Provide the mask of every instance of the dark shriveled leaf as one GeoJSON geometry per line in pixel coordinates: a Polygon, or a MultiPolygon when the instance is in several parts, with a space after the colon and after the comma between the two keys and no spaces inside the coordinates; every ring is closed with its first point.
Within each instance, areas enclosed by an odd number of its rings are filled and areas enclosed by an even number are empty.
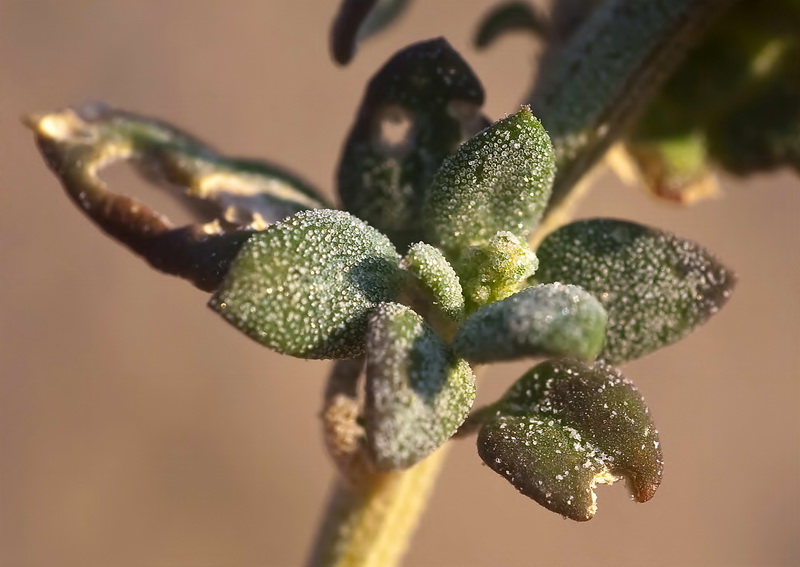
{"type": "Polygon", "coordinates": [[[482,19],[474,40],[475,47],[486,48],[501,36],[514,31],[522,31],[541,37],[547,37],[550,25],[546,17],[529,2],[510,1],[496,6],[482,19]]]}
{"type": "Polygon", "coordinates": [[[406,468],[423,459],[450,438],[464,421],[476,395],[475,378],[468,364],[452,354],[444,341],[412,310],[400,304],[386,303],[379,306],[370,317],[367,338],[367,374],[365,407],[364,411],[367,446],[378,468],[385,470],[406,468]]]}
{"type": "Polygon", "coordinates": [[[605,343],[599,357],[615,364],[637,358],[680,339],[719,310],[730,296],[735,280],[733,273],[699,245],[666,232],[626,221],[610,219],[592,219],[568,224],[547,236],[537,251],[540,264],[535,277],[539,282],[568,282],[581,286],[596,297],[608,312],[608,329],[605,343]]]}
{"type": "Polygon", "coordinates": [[[344,208],[384,232],[402,252],[412,243],[423,239],[421,212],[423,202],[433,177],[444,159],[489,122],[479,112],[484,99],[482,86],[472,70],[446,40],[440,38],[411,45],[394,55],[370,81],[354,124],[347,139],[337,172],[337,186],[344,208]]]}
{"type": "Polygon", "coordinates": [[[345,212],[323,209],[299,213],[256,234],[247,241],[234,261],[224,282],[211,299],[210,306],[240,330],[259,342],[281,353],[304,358],[350,358],[362,354],[368,314],[380,303],[393,300],[397,295],[402,279],[397,252],[384,235],[345,212]]]}
{"type": "Polygon", "coordinates": [[[296,176],[268,163],[223,156],[198,139],[162,121],[113,108],[97,101],[61,111],[28,117],[26,121],[36,134],[36,140],[49,166],[60,179],[67,193],[80,209],[107,234],[140,255],[157,269],[189,279],[199,288],[210,291],[218,286],[239,248],[252,232],[301,210],[323,207],[324,203],[312,188],[296,176]],[[149,181],[173,193],[198,216],[210,221],[176,228],[168,218],[127,196],[110,191],[99,174],[102,169],[122,160],[128,161],[149,181]]]}
{"type": "Polygon", "coordinates": [[[410,0],[342,0],[331,31],[331,53],[335,61],[342,65],[348,64],[355,54],[358,44],[362,40],[378,32],[393,22],[406,8],[410,0]]]}

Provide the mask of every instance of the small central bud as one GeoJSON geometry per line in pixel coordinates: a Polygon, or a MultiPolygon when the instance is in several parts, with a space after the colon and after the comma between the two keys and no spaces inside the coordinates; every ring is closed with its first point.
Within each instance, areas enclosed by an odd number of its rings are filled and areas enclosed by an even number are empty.
{"type": "Polygon", "coordinates": [[[473,311],[483,305],[504,299],[526,287],[529,279],[535,272],[538,267],[538,260],[527,244],[509,232],[498,232],[486,244],[469,248],[458,263],[460,277],[469,311],[473,311]]]}

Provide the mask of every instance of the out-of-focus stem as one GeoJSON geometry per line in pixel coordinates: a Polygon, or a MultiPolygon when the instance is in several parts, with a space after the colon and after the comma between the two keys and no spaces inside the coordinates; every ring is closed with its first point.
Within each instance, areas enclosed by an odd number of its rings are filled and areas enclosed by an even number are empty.
{"type": "Polygon", "coordinates": [[[596,9],[549,62],[528,99],[534,112],[541,119],[553,142],[556,151],[557,173],[548,213],[553,214],[565,203],[583,175],[598,162],[613,143],[637,117],[685,55],[723,10],[731,6],[737,0],[609,0],[596,9]]]}

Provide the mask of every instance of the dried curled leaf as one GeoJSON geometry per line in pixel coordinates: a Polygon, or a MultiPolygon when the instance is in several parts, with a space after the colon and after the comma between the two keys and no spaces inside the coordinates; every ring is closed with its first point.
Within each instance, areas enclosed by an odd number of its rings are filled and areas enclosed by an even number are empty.
{"type": "Polygon", "coordinates": [[[402,263],[403,267],[413,275],[419,286],[423,289],[440,312],[452,321],[459,321],[464,316],[464,296],[458,275],[439,249],[424,243],[420,242],[411,246],[402,263]]]}
{"type": "Polygon", "coordinates": [[[494,7],[482,20],[474,40],[475,46],[479,48],[486,48],[502,35],[514,31],[522,31],[541,37],[547,36],[550,28],[549,23],[543,14],[538,11],[533,5],[528,2],[510,1],[494,7]]]}
{"type": "Polygon", "coordinates": [[[596,512],[596,498],[593,490],[597,484],[610,484],[622,477],[627,478],[634,498],[640,503],[651,499],[661,482],[663,462],[657,430],[643,399],[631,382],[612,367],[600,361],[590,366],[575,360],[546,361],[535,367],[516,382],[497,405],[497,414],[485,424],[478,436],[479,455],[490,467],[508,480],[521,492],[551,510],[577,521],[590,520],[596,512]]]}
{"type": "Polygon", "coordinates": [[[735,280],[734,275],[699,245],[666,232],[625,221],[610,219],[591,219],[568,224],[547,236],[537,251],[541,266],[534,277],[541,282],[569,281],[594,294],[608,313],[608,328],[605,343],[599,356],[614,364],[637,358],[680,339],[719,310],[730,296],[735,280]]]}
{"type": "Polygon", "coordinates": [[[444,159],[488,122],[479,112],[484,99],[483,88],[472,70],[446,40],[440,38],[411,45],[394,55],[370,81],[354,125],[349,134],[337,171],[337,186],[344,208],[385,233],[402,252],[411,243],[423,240],[421,214],[422,204],[433,177],[444,159]]]}
{"type": "Polygon", "coordinates": [[[406,468],[421,460],[440,446],[452,436],[465,419],[474,401],[476,393],[475,378],[467,362],[455,357],[441,338],[412,310],[400,304],[386,303],[379,306],[370,317],[367,338],[367,374],[365,407],[364,411],[367,446],[378,468],[385,470],[406,468]]]}
{"type": "Polygon", "coordinates": [[[409,0],[342,0],[331,31],[331,53],[335,61],[340,64],[345,65],[349,63],[355,54],[358,44],[362,40],[380,31],[394,21],[407,7],[409,0]]]}
{"type": "Polygon", "coordinates": [[[57,112],[29,117],[25,120],[35,133],[38,145],[53,172],[58,176],[71,199],[105,232],[140,255],[157,269],[189,279],[200,288],[210,291],[218,286],[236,252],[253,230],[259,230],[298,211],[325,206],[312,188],[295,176],[269,164],[222,156],[201,141],[164,122],[116,109],[94,102],[57,112]],[[100,170],[120,160],[128,160],[147,180],[177,194],[187,206],[214,221],[177,228],[162,215],[126,196],[110,192],[99,176],[100,170]]]}
{"type": "Polygon", "coordinates": [[[453,350],[460,356],[474,363],[479,363],[519,358],[525,356],[570,356],[593,360],[602,347],[606,329],[606,314],[599,301],[578,286],[554,283],[530,287],[507,298],[484,306],[468,317],[460,327],[453,341],[453,350]]]}
{"type": "Polygon", "coordinates": [[[553,149],[546,132],[527,106],[519,111],[495,123],[469,140],[452,156],[445,160],[433,181],[424,208],[426,240],[456,258],[469,247],[488,243],[498,232],[507,231],[522,240],[535,228],[549,199],[554,173],[554,160],[553,149]]]}
{"type": "Polygon", "coordinates": [[[364,352],[364,337],[369,313],[380,303],[393,300],[397,295],[402,279],[397,252],[385,236],[363,222],[342,211],[318,209],[301,212],[256,234],[242,247],[222,285],[212,297],[209,305],[240,330],[259,342],[279,352],[303,358],[349,358],[364,352]]]}

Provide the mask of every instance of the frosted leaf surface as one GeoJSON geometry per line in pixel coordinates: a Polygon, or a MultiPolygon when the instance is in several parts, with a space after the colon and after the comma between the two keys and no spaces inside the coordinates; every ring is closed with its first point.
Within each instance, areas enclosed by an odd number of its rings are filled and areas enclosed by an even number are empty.
{"type": "Polygon", "coordinates": [[[242,247],[222,285],[212,297],[210,306],[240,330],[259,342],[279,352],[303,358],[350,358],[363,353],[367,317],[377,304],[395,299],[402,280],[398,254],[386,237],[362,221],[342,211],[320,209],[301,212],[256,234],[242,247]]]}
{"type": "Polygon", "coordinates": [[[412,245],[402,263],[403,267],[414,276],[416,280],[429,296],[436,307],[451,320],[458,321],[464,316],[464,298],[458,275],[439,249],[421,242],[412,245]]]}
{"type": "Polygon", "coordinates": [[[519,358],[525,356],[572,356],[593,360],[601,348],[606,329],[606,313],[598,301],[591,295],[578,286],[555,283],[530,287],[503,300],[486,305],[469,316],[460,327],[453,341],[453,349],[460,356],[474,363],[479,363],[519,358]]]}
{"type": "Polygon", "coordinates": [[[483,460],[525,494],[549,509],[578,521],[591,519],[596,511],[593,489],[596,484],[613,482],[621,477],[627,478],[633,497],[640,503],[651,499],[661,482],[663,462],[657,430],[648,409],[636,388],[614,368],[601,361],[588,365],[576,360],[546,361],[535,367],[518,380],[497,404],[497,415],[485,424],[478,437],[479,452],[483,460]]]}
{"type": "Polygon", "coordinates": [[[484,100],[483,88],[472,70],[446,40],[441,38],[414,44],[396,53],[370,81],[354,124],[347,139],[337,172],[337,186],[344,208],[385,233],[402,252],[412,243],[423,239],[421,213],[423,201],[432,179],[445,157],[451,154],[465,141],[489,123],[479,112],[484,100]]]}
{"type": "Polygon", "coordinates": [[[552,144],[540,123],[526,106],[518,112],[498,121],[469,140],[453,155],[445,160],[435,177],[424,206],[425,241],[442,248],[447,254],[456,257],[468,247],[487,243],[498,232],[507,231],[522,240],[527,240],[528,235],[538,224],[549,198],[554,175],[554,160],[552,144]]]}
{"type": "Polygon", "coordinates": [[[528,280],[535,272],[538,267],[538,259],[526,242],[520,240],[509,232],[499,232],[484,245],[472,247],[465,251],[462,258],[457,262],[464,292],[470,310],[492,302],[501,300],[528,286],[528,280]]]}
{"type": "Polygon", "coordinates": [[[367,338],[367,369],[365,414],[367,445],[379,469],[400,469],[409,467],[424,458],[450,438],[464,421],[474,401],[476,392],[475,378],[467,362],[455,357],[444,343],[413,309],[395,303],[386,303],[379,306],[370,317],[367,338]]]}
{"type": "Polygon", "coordinates": [[[541,282],[567,282],[579,285],[597,297],[608,313],[608,329],[605,344],[599,356],[614,364],[637,358],[680,339],[719,310],[730,295],[735,281],[734,274],[698,245],[666,232],[625,221],[610,219],[592,219],[570,223],[547,236],[537,251],[541,266],[534,277],[541,282]]]}

